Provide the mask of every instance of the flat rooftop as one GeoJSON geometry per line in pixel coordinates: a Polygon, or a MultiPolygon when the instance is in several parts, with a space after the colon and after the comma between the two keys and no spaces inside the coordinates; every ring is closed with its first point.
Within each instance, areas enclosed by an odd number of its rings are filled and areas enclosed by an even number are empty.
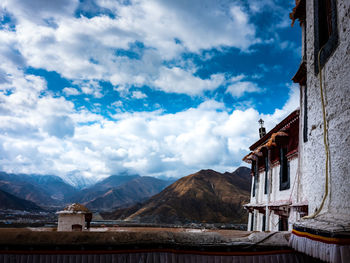
{"type": "Polygon", "coordinates": [[[93,228],[89,231],[77,232],[58,232],[53,228],[4,228],[0,229],[0,250],[11,250],[26,249],[30,250],[43,249],[53,249],[57,250],[62,249],[72,249],[76,250],[87,249],[113,249],[154,248],[189,249],[201,250],[205,249],[224,250],[241,250],[250,249],[254,246],[257,249],[265,249],[269,248],[280,249],[284,249],[288,247],[289,232],[252,232],[233,230],[217,230],[177,228],[121,227],[104,227],[100,228],[93,228]]]}
{"type": "Polygon", "coordinates": [[[134,227],[103,227],[101,228],[93,228],[89,231],[77,232],[57,232],[55,228],[0,228],[0,262],[11,262],[15,259],[19,262],[31,262],[35,263],[46,262],[60,263],[65,262],[94,262],[98,263],[113,262],[153,262],[157,263],[164,262],[172,263],[185,262],[206,262],[210,263],[229,262],[319,262],[319,261],[297,252],[287,245],[291,234],[287,232],[251,232],[235,230],[224,230],[180,228],[134,227]]]}

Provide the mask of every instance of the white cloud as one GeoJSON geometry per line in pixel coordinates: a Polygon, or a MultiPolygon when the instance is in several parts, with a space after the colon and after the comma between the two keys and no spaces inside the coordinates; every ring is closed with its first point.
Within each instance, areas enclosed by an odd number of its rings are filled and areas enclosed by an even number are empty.
{"type": "Polygon", "coordinates": [[[160,71],[160,75],[158,79],[154,81],[155,86],[159,89],[166,92],[175,93],[182,93],[190,95],[197,95],[202,94],[203,91],[208,90],[213,90],[217,88],[224,83],[225,79],[224,74],[217,74],[211,75],[209,79],[202,79],[193,75],[192,72],[189,72],[177,67],[170,68],[162,67],[160,71]]]}
{"type": "Polygon", "coordinates": [[[75,88],[69,87],[65,87],[62,91],[68,96],[73,96],[80,95],[80,92],[75,88]]]}
{"type": "MultiPolygon", "coordinates": [[[[166,114],[162,111],[131,113],[122,113],[123,101],[115,101],[111,107],[117,109],[113,120],[87,110],[84,106],[77,108],[72,102],[49,91],[45,79],[23,72],[23,68],[31,67],[56,72],[61,76],[72,80],[80,88],[66,87],[61,91],[67,96],[83,94],[101,98],[108,92],[100,86],[99,81],[110,81],[121,97],[141,99],[147,95],[139,91],[130,92],[131,85],[141,88],[144,84],[165,92],[196,96],[223,86],[228,86],[227,90],[232,96],[240,97],[249,92],[261,92],[260,88],[253,82],[245,80],[246,76],[240,75],[231,78],[223,74],[214,74],[205,79],[196,76],[197,68],[192,62],[174,61],[185,52],[200,53],[205,50],[235,47],[244,52],[260,40],[255,39],[255,27],[250,23],[247,13],[237,3],[225,2],[219,5],[214,1],[132,1],[127,5],[122,5],[119,1],[101,0],[95,1],[102,7],[109,8],[116,18],[103,15],[96,17],[74,17],[78,1],[6,0],[0,3],[1,8],[12,14],[17,27],[12,30],[7,28],[0,30],[0,134],[0,170],[12,172],[55,174],[99,178],[126,170],[132,170],[143,175],[163,176],[182,176],[206,167],[220,171],[231,170],[241,164],[241,159],[248,150],[248,146],[258,138],[258,119],[262,116],[268,129],[272,127],[292,110],[298,102],[298,93],[291,87],[290,99],[284,107],[269,115],[262,115],[249,106],[232,112],[221,103],[214,100],[207,101],[194,108],[172,114],[166,114]],[[126,50],[135,53],[135,59],[118,53],[126,50]],[[142,43],[144,48],[135,48],[136,43],[142,43]]],[[[95,110],[99,111],[100,105],[95,104],[95,110]]]]}
{"type": "Polygon", "coordinates": [[[132,98],[139,99],[147,98],[147,95],[140,91],[133,91],[132,94],[132,98]]]}
{"type": "Polygon", "coordinates": [[[123,106],[123,102],[121,101],[116,101],[111,104],[114,108],[115,107],[118,108],[123,106]]]}
{"type": "Polygon", "coordinates": [[[243,96],[245,93],[262,92],[262,89],[258,87],[259,86],[255,83],[250,81],[244,80],[246,76],[242,74],[238,75],[230,78],[226,80],[227,87],[226,89],[226,93],[230,93],[233,97],[239,98],[243,96]]]}
{"type": "MultiPolygon", "coordinates": [[[[273,127],[293,110],[299,103],[297,87],[290,86],[290,97],[284,107],[269,115],[262,115],[253,108],[230,111],[221,103],[214,100],[207,101],[194,108],[172,114],[166,114],[161,111],[128,113],[117,113],[113,119],[107,119],[83,109],[74,109],[73,104],[62,97],[52,97],[49,93],[45,93],[46,83],[40,78],[14,70],[12,74],[8,78],[9,83],[0,84],[2,90],[12,86],[12,93],[7,95],[1,94],[0,98],[3,115],[0,116],[0,170],[11,172],[55,174],[62,176],[73,175],[78,173],[86,177],[100,178],[126,170],[153,176],[183,176],[204,168],[211,168],[220,171],[232,170],[241,164],[241,159],[247,152],[249,147],[258,137],[258,119],[263,118],[268,129],[273,127]]],[[[116,107],[123,106],[117,102],[116,107]]]]}
{"type": "Polygon", "coordinates": [[[236,82],[232,84],[227,87],[226,92],[231,94],[233,97],[237,97],[238,98],[242,96],[245,93],[260,92],[261,90],[257,85],[257,84],[252,82],[246,81],[239,81],[241,82],[236,82]]]}
{"type": "Polygon", "coordinates": [[[90,81],[76,81],[72,82],[76,85],[79,85],[83,93],[89,95],[93,95],[93,97],[97,98],[101,98],[104,96],[102,92],[102,88],[97,81],[93,80],[88,80],[90,81]]]}
{"type": "Polygon", "coordinates": [[[247,1],[249,8],[250,12],[254,14],[259,13],[266,12],[266,10],[272,10],[273,16],[271,17],[270,18],[273,23],[271,29],[282,28],[287,27],[291,25],[291,21],[288,14],[289,14],[292,9],[293,5],[293,1],[286,2],[289,7],[282,7],[279,2],[278,0],[263,0],[265,1],[257,0],[249,0],[247,1]]]}
{"type": "MultiPolygon", "coordinates": [[[[193,75],[196,71],[180,70],[176,67],[166,68],[162,67],[163,61],[177,59],[183,52],[192,52],[199,53],[203,50],[208,49],[227,47],[235,47],[246,52],[251,45],[258,41],[255,37],[255,27],[251,24],[245,11],[236,3],[223,2],[219,5],[214,1],[185,1],[159,1],[155,0],[139,1],[132,1],[125,6],[118,1],[103,0],[96,2],[97,6],[108,9],[109,13],[114,14],[115,18],[105,15],[88,18],[83,16],[74,18],[74,13],[79,5],[79,1],[47,1],[41,0],[29,1],[7,0],[2,2],[1,7],[13,15],[16,22],[15,32],[9,33],[0,32],[11,36],[4,36],[7,45],[12,48],[7,49],[7,57],[13,61],[20,60],[30,66],[57,72],[63,77],[78,81],[87,80],[95,82],[100,80],[109,81],[115,86],[121,86],[133,85],[138,86],[147,85],[158,88],[166,92],[187,93],[191,95],[198,94],[203,90],[212,90],[220,80],[216,79],[201,79],[193,75]],[[143,43],[145,48],[131,50],[139,56],[135,59],[118,54],[117,50],[129,50],[136,43],[143,43]],[[167,79],[171,79],[178,75],[185,78],[177,86],[163,82],[167,79]]],[[[103,91],[94,85],[82,86],[82,92],[99,98],[103,96],[103,91]]],[[[74,95],[72,90],[66,90],[67,95],[74,95]]]]}
{"type": "Polygon", "coordinates": [[[44,130],[51,136],[54,136],[58,138],[71,137],[74,135],[74,124],[71,118],[67,116],[49,116],[47,117],[46,118],[46,122],[44,126],[44,130]]]}
{"type": "Polygon", "coordinates": [[[35,21],[37,23],[43,23],[45,19],[48,24],[50,19],[55,19],[67,16],[73,15],[74,11],[78,4],[78,0],[62,0],[58,1],[36,0],[3,0],[0,6],[5,9],[11,12],[15,15],[17,19],[22,20],[26,19],[35,21]]]}

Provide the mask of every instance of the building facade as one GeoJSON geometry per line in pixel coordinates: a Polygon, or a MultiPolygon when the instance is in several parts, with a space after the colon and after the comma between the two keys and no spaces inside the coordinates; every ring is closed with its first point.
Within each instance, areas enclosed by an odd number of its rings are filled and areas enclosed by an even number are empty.
{"type": "Polygon", "coordinates": [[[302,30],[302,50],[300,67],[293,78],[294,82],[300,85],[301,102],[300,113],[300,131],[302,138],[300,145],[300,181],[298,188],[302,195],[307,197],[309,216],[303,218],[294,224],[291,239],[291,246],[300,251],[328,262],[348,262],[350,253],[350,164],[349,160],[350,148],[350,0],[297,0],[295,6],[290,15],[293,22],[298,19],[302,30]]]}
{"type": "Polygon", "coordinates": [[[297,221],[302,216],[306,214],[307,208],[307,202],[299,195],[297,187],[299,176],[298,158],[299,156],[299,110],[295,110],[266,134],[260,134],[261,138],[250,147],[251,152],[242,159],[251,164],[252,183],[250,203],[244,206],[249,211],[248,230],[253,231],[284,231],[291,230],[293,223],[297,221]]]}
{"type": "Polygon", "coordinates": [[[292,20],[298,19],[302,30],[302,44],[301,65],[292,80],[300,85],[301,97],[301,131],[303,137],[300,149],[301,160],[301,181],[300,188],[308,197],[310,214],[320,210],[323,197],[327,196],[322,210],[340,218],[350,218],[350,179],[349,174],[350,164],[347,160],[350,153],[350,32],[349,28],[350,20],[350,1],[344,0],[335,0],[313,1],[299,0],[291,15],[292,20]],[[328,193],[324,195],[326,180],[326,162],[328,162],[328,193]]]}

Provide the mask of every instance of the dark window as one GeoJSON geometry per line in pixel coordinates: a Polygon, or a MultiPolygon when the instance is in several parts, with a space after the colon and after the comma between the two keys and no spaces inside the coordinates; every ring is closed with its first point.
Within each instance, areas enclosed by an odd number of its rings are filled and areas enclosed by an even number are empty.
{"type": "Polygon", "coordinates": [[[307,94],[307,87],[305,84],[304,89],[304,107],[303,122],[304,120],[303,127],[303,141],[306,142],[308,141],[308,126],[307,128],[308,123],[307,118],[308,120],[308,115],[307,94]]]}
{"type": "Polygon", "coordinates": [[[280,148],[280,190],[285,190],[290,188],[290,169],[288,160],[286,154],[287,156],[287,148],[280,148]]]}
{"type": "Polygon", "coordinates": [[[268,190],[268,172],[269,168],[268,157],[267,155],[265,158],[265,181],[264,190],[264,194],[267,194],[268,190]]]}
{"type": "Polygon", "coordinates": [[[266,216],[264,213],[262,223],[262,231],[265,231],[266,229],[266,216]]]}
{"type": "Polygon", "coordinates": [[[254,223],[254,213],[251,213],[251,225],[250,230],[253,231],[254,223]]]}
{"type": "Polygon", "coordinates": [[[314,0],[314,24],[315,36],[314,40],[315,54],[314,53],[315,61],[315,74],[318,74],[319,70],[318,65],[318,54],[321,48],[323,48],[320,54],[320,64],[322,68],[331,54],[332,54],[336,47],[338,43],[337,18],[337,13],[336,0],[314,0]]]}
{"type": "Polygon", "coordinates": [[[255,197],[256,188],[257,180],[257,176],[258,166],[256,161],[252,161],[252,169],[254,178],[253,179],[253,185],[252,196],[255,197]]]}
{"type": "Polygon", "coordinates": [[[288,231],[288,218],[286,217],[279,217],[279,224],[278,231],[288,231]]]}
{"type": "Polygon", "coordinates": [[[82,231],[82,225],[78,224],[73,224],[72,227],[72,231],[82,231]]]}
{"type": "Polygon", "coordinates": [[[259,163],[260,162],[256,161],[255,170],[254,175],[255,173],[255,184],[256,184],[255,188],[255,192],[257,192],[259,180],[259,163]]]}

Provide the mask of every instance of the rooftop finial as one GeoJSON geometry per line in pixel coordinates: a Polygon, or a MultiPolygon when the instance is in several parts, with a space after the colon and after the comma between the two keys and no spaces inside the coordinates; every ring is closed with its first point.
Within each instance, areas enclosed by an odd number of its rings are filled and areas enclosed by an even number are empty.
{"type": "Polygon", "coordinates": [[[258,121],[261,126],[262,127],[263,127],[264,121],[261,119],[258,121]]]}
{"type": "Polygon", "coordinates": [[[262,125],[264,125],[264,121],[261,119],[257,122],[259,123],[261,127],[259,129],[259,134],[260,138],[264,137],[266,134],[266,130],[264,126],[262,125]]]}

